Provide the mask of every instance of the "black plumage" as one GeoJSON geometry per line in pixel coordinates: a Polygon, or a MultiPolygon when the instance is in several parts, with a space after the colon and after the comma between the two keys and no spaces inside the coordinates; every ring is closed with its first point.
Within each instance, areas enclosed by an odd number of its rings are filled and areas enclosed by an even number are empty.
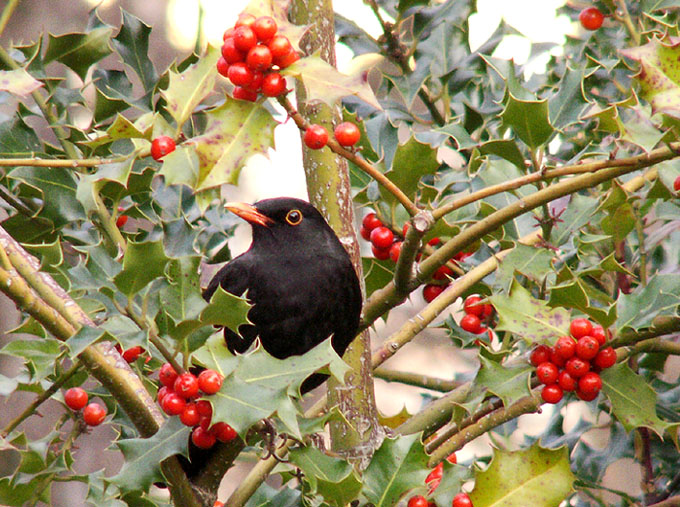
{"type": "MultiPolygon", "coordinates": [[[[227,347],[234,353],[244,353],[258,336],[264,349],[273,356],[280,359],[303,354],[332,335],[332,347],[341,356],[356,335],[359,322],[362,300],[359,282],[350,259],[338,238],[317,209],[303,200],[283,197],[258,201],[253,205],[239,203],[227,204],[226,208],[250,223],[253,231],[251,246],[247,251],[229,262],[217,272],[204,292],[204,297],[208,301],[219,285],[228,292],[239,296],[245,293],[252,306],[248,315],[251,324],[239,326],[240,336],[225,327],[224,334],[227,347]]],[[[315,374],[306,379],[301,388],[303,393],[319,385],[326,379],[325,375],[315,374]]]]}

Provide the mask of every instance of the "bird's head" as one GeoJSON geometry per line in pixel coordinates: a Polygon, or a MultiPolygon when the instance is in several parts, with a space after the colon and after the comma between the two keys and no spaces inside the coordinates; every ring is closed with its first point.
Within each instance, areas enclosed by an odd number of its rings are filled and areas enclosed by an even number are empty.
{"type": "Polygon", "coordinates": [[[225,208],[248,222],[252,226],[254,243],[271,240],[295,242],[299,240],[310,242],[333,233],[323,217],[317,209],[307,202],[299,199],[287,197],[265,199],[252,204],[235,202],[226,203],[225,208]]]}

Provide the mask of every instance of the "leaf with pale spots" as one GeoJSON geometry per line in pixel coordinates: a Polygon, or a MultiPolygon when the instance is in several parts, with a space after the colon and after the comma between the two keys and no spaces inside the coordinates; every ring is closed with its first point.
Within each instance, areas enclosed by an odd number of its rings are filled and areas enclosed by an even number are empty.
{"type": "Polygon", "coordinates": [[[277,123],[269,112],[260,104],[228,98],[224,104],[206,114],[207,124],[204,133],[187,141],[187,144],[194,145],[199,162],[199,173],[195,190],[202,190],[219,186],[225,183],[237,184],[241,169],[251,155],[265,153],[274,146],[274,129],[277,123]]]}
{"type": "Polygon", "coordinates": [[[0,70],[0,91],[5,91],[18,96],[25,97],[43,85],[41,82],[35,79],[24,69],[9,70],[11,71],[0,70]]]}
{"type": "Polygon", "coordinates": [[[490,300],[499,316],[499,321],[495,330],[505,330],[522,337],[528,344],[539,343],[552,343],[562,335],[568,334],[570,317],[568,312],[562,308],[551,309],[546,302],[533,298],[528,290],[522,286],[514,279],[509,295],[499,294],[492,296],[490,300]]]}
{"type": "Polygon", "coordinates": [[[194,110],[209,93],[213,90],[217,74],[216,63],[220,55],[220,51],[209,45],[207,52],[195,63],[179,74],[169,70],[169,84],[166,90],[161,92],[167,103],[166,108],[176,122],[179,127],[188,119],[194,110]]]}
{"type": "Polygon", "coordinates": [[[672,37],[670,41],[661,41],[655,37],[645,45],[619,50],[623,55],[640,63],[640,70],[635,77],[640,83],[641,96],[651,103],[653,112],[662,112],[676,117],[680,116],[680,39],[672,37]]]}
{"type": "Polygon", "coordinates": [[[489,506],[518,507],[553,507],[559,505],[572,491],[572,485],[575,479],[570,467],[568,447],[564,446],[553,450],[535,444],[527,450],[509,451],[494,449],[493,459],[487,469],[476,474],[474,489],[469,495],[473,505],[477,507],[489,506]]]}
{"type": "Polygon", "coordinates": [[[351,95],[355,96],[379,110],[383,110],[368,83],[364,78],[365,71],[360,69],[355,74],[347,75],[340,73],[337,69],[326,62],[317,54],[301,59],[282,71],[281,74],[293,76],[299,78],[305,88],[307,101],[319,100],[331,106],[339,104],[343,98],[351,95]]]}

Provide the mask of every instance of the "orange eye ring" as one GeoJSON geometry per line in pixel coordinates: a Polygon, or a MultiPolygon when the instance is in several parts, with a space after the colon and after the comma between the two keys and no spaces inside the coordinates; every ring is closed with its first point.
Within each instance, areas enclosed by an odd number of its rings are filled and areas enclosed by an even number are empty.
{"type": "Polygon", "coordinates": [[[303,217],[301,212],[296,209],[294,209],[289,211],[286,215],[285,219],[287,223],[293,226],[295,226],[301,223],[303,217]]]}

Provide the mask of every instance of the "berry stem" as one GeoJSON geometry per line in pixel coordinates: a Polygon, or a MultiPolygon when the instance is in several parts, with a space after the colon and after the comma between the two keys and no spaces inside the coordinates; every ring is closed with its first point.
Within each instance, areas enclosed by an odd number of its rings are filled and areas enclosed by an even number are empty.
{"type": "Polygon", "coordinates": [[[641,45],[641,35],[635,27],[635,26],[628,10],[625,0],[614,0],[616,8],[613,15],[614,19],[623,23],[629,34],[635,42],[635,45],[641,45]]]}
{"type": "MultiPolygon", "coordinates": [[[[412,217],[421,211],[398,187],[381,172],[356,153],[346,149],[339,144],[335,139],[329,138],[327,145],[333,152],[352,162],[363,171],[373,178],[396,198],[409,213],[412,217]]],[[[289,99],[284,96],[280,96],[276,98],[289,115],[301,131],[305,131],[310,127],[311,123],[304,118],[293,106],[289,99]]]]}
{"type": "Polygon", "coordinates": [[[7,424],[0,432],[0,438],[6,438],[19,424],[32,415],[34,415],[38,407],[55,393],[72,377],[82,368],[82,364],[76,362],[71,368],[58,377],[53,383],[27,406],[24,411],[7,424]]]}
{"type": "Polygon", "coordinates": [[[422,374],[395,370],[379,367],[373,371],[374,377],[382,379],[391,382],[396,382],[441,392],[448,392],[459,387],[462,383],[456,381],[433,377],[422,374]]]}

